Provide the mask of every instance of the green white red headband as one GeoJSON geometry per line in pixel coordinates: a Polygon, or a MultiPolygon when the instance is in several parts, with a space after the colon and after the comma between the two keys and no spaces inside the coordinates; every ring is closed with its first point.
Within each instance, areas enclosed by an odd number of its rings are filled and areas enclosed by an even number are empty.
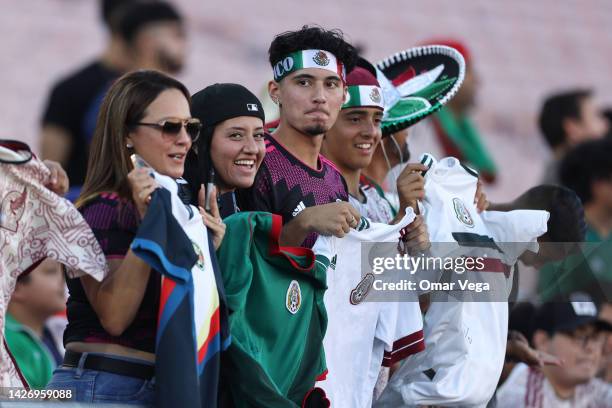
{"type": "Polygon", "coordinates": [[[380,87],[373,85],[354,85],[348,87],[347,98],[342,108],[343,109],[357,107],[377,107],[384,111],[384,102],[382,90],[380,87]]]}
{"type": "Polygon", "coordinates": [[[273,66],[274,81],[278,82],[293,72],[303,69],[310,68],[314,68],[325,69],[335,73],[344,81],[346,76],[344,65],[331,53],[327,51],[310,49],[308,50],[303,50],[292,53],[284,57],[273,66]]]}

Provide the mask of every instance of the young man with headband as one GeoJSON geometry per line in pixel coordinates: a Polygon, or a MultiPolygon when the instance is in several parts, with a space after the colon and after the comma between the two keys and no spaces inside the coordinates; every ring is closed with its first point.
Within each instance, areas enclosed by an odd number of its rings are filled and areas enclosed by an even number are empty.
{"type": "MultiPolygon", "coordinates": [[[[412,196],[400,200],[402,204],[397,212],[385,197],[384,192],[377,183],[364,175],[363,170],[369,167],[374,154],[382,139],[382,131],[381,127],[384,111],[383,91],[376,77],[376,69],[364,59],[360,59],[355,67],[347,77],[348,94],[344,105],[335,124],[326,135],[322,147],[322,153],[338,167],[347,184],[349,195],[349,202],[371,221],[385,223],[390,223],[402,218],[412,196]]],[[[416,170],[426,170],[426,166],[418,163],[416,170]]],[[[409,191],[413,194],[418,192],[409,191]]]]}
{"type": "Polygon", "coordinates": [[[352,228],[357,227],[360,219],[359,212],[349,204],[346,185],[341,175],[331,163],[319,154],[324,135],[333,125],[344,102],[346,91],[344,72],[352,70],[356,57],[356,50],[344,40],[340,32],[325,30],[319,27],[304,26],[301,30],[280,34],[274,39],[269,50],[269,59],[273,69],[274,80],[269,83],[269,95],[280,107],[280,123],[272,135],[266,135],[266,156],[256,176],[253,187],[239,192],[240,207],[244,210],[266,211],[282,215],[284,224],[281,239],[282,245],[312,247],[318,234],[342,237],[352,228]]]}
{"type": "MultiPolygon", "coordinates": [[[[351,246],[359,248],[361,242],[376,241],[393,237],[397,230],[379,224],[401,224],[406,214],[406,205],[397,214],[385,197],[380,187],[362,175],[362,170],[367,168],[382,137],[381,124],[384,112],[383,92],[377,79],[375,68],[364,59],[359,59],[356,66],[347,76],[347,97],[338,118],[332,128],[326,133],[322,147],[322,154],[336,165],[347,183],[350,203],[365,217],[377,224],[356,236],[352,234],[341,241],[350,240],[350,244],[337,242],[340,247],[334,245],[340,256],[333,271],[328,271],[325,303],[329,321],[324,343],[329,377],[317,385],[324,389],[333,406],[367,407],[372,405],[372,400],[386,385],[390,367],[424,348],[421,313],[418,302],[401,301],[367,302],[355,301],[356,285],[362,287],[360,257],[340,250],[352,250],[351,246]],[[352,340],[346,338],[346,323],[351,322],[352,340]]],[[[407,246],[425,248],[429,243],[427,230],[420,215],[406,227],[409,239],[407,246]]]]}

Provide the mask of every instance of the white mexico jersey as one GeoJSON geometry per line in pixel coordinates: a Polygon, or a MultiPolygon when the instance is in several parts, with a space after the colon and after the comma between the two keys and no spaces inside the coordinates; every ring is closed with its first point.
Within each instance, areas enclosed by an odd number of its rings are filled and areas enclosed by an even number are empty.
{"type": "Polygon", "coordinates": [[[374,280],[374,275],[369,273],[362,278],[361,259],[361,243],[372,242],[389,242],[397,245],[400,234],[400,230],[414,220],[415,215],[412,209],[408,209],[403,219],[396,225],[373,223],[363,231],[352,231],[342,239],[331,237],[319,237],[313,251],[318,254],[319,248],[329,247],[337,256],[335,267],[330,266],[327,273],[328,288],[324,297],[328,318],[328,325],[324,340],[324,346],[328,371],[327,378],[316,385],[324,389],[333,407],[348,407],[353,408],[370,407],[372,403],[373,391],[382,365],[389,366],[423,349],[422,318],[418,301],[396,302],[368,301],[368,296],[374,280]]]}
{"type": "Polygon", "coordinates": [[[432,244],[432,255],[452,258],[484,256],[484,268],[478,271],[467,271],[462,275],[454,271],[444,274],[444,279],[487,282],[497,289],[496,293],[478,295],[478,300],[464,290],[459,300],[455,294],[436,293],[436,299],[445,301],[432,302],[424,318],[425,351],[410,358],[394,375],[377,403],[376,407],[395,407],[425,405],[484,407],[493,395],[503,366],[506,347],[508,320],[508,305],[504,300],[510,292],[512,282],[511,267],[526,249],[538,252],[537,237],[546,232],[549,214],[545,211],[521,210],[506,212],[487,211],[479,215],[473,202],[477,186],[477,174],[454,158],[445,158],[431,166],[425,177],[425,197],[422,208],[432,244]]]}

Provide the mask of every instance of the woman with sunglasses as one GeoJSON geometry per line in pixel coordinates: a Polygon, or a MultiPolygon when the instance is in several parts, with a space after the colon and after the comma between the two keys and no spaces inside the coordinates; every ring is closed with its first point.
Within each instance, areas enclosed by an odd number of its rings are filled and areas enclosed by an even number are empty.
{"type": "MultiPolygon", "coordinates": [[[[67,280],[70,295],[67,304],[68,325],[64,334],[66,353],[62,366],[56,370],[48,388],[70,390],[75,401],[94,403],[103,402],[153,404],[155,394],[153,384],[156,333],[161,283],[160,275],[134,254],[130,247],[140,222],[146,212],[151,193],[158,187],[146,168],[134,168],[129,156],[135,154],[158,173],[176,179],[182,176],[187,153],[199,135],[200,121],[191,117],[189,93],[183,84],[156,71],[138,71],[124,75],[109,90],[103,101],[92,143],[86,178],[81,194],[76,204],[94,232],[106,256],[110,272],[101,282],[85,277],[67,280]]],[[[218,221],[218,209],[213,205],[212,215],[203,214],[204,223],[213,233],[216,249],[224,233],[224,225],[218,221]]]]}
{"type": "Polygon", "coordinates": [[[189,183],[192,203],[202,200],[202,186],[215,184],[219,192],[217,199],[221,216],[225,218],[239,210],[236,204],[235,190],[249,187],[253,184],[256,173],[265,155],[264,128],[265,117],[262,105],[258,98],[242,85],[229,83],[218,83],[207,87],[192,96],[192,114],[206,125],[202,128],[201,137],[188,157],[186,165],[185,177],[189,183]]]}

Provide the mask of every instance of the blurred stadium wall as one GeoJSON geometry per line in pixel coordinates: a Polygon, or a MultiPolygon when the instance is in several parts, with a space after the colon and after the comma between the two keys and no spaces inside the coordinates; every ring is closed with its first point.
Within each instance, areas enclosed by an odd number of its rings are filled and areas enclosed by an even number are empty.
{"type": "MultiPolygon", "coordinates": [[[[239,82],[259,94],[270,76],[266,52],[273,35],[309,23],[342,29],[354,43],[364,47],[366,57],[373,61],[432,37],[452,37],[462,40],[470,47],[481,84],[475,118],[500,168],[500,179],[496,186],[488,188],[490,198],[497,200],[511,198],[539,180],[543,163],[548,157],[548,149],[542,142],[535,123],[541,99],[550,91],[573,86],[593,86],[601,103],[612,106],[612,2],[608,0],[520,0],[510,1],[472,0],[395,0],[367,1],[363,0],[257,1],[232,0],[216,1],[194,0],[172,0],[187,18],[190,41],[190,54],[186,69],[181,78],[193,92],[213,82],[239,82]]],[[[0,21],[3,35],[0,44],[0,116],[2,120],[0,137],[27,141],[37,152],[40,115],[51,84],[101,52],[105,34],[99,21],[97,0],[3,0],[0,21]]]]}

